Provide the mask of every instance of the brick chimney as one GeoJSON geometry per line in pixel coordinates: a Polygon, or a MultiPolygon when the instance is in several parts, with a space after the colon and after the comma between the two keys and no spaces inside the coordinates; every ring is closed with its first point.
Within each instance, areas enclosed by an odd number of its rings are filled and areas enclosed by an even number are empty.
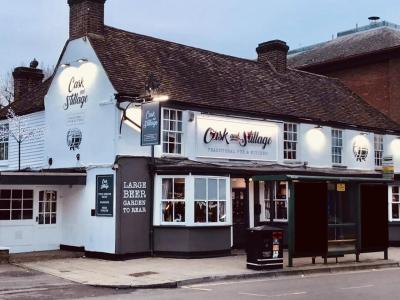
{"type": "Polygon", "coordinates": [[[85,36],[89,33],[103,35],[104,29],[104,8],[106,0],[67,0],[70,7],[70,19],[69,28],[70,32],[69,37],[71,39],[76,39],[85,36]]]}
{"type": "Polygon", "coordinates": [[[274,40],[266,42],[259,44],[256,50],[258,55],[258,62],[262,64],[266,64],[269,62],[275,69],[279,73],[285,73],[287,69],[287,55],[289,48],[285,42],[280,40],[274,40]]]}
{"type": "Polygon", "coordinates": [[[12,74],[14,81],[14,101],[19,101],[24,98],[29,97],[29,94],[41,85],[44,77],[43,71],[41,69],[37,69],[38,63],[35,58],[30,64],[30,67],[19,67],[15,68],[12,74]]]}

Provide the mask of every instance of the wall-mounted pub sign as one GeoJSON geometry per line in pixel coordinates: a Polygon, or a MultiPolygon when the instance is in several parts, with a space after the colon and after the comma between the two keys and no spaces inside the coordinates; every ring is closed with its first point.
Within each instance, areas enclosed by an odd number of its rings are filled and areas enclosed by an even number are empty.
{"type": "Polygon", "coordinates": [[[160,107],[159,102],[150,102],[142,104],[141,117],[141,146],[145,146],[160,145],[160,132],[161,128],[160,121],[160,107]]]}
{"type": "Polygon", "coordinates": [[[109,217],[113,217],[113,198],[114,184],[113,175],[97,175],[96,178],[96,216],[109,217]]]}
{"type": "Polygon", "coordinates": [[[384,156],[382,160],[382,172],[383,178],[394,180],[394,169],[393,156],[384,156]]]}

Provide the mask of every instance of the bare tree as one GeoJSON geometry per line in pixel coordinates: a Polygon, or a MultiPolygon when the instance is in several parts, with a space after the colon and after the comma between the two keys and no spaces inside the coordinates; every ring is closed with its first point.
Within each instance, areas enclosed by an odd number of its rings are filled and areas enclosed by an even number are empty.
{"type": "Polygon", "coordinates": [[[18,170],[22,169],[21,168],[21,147],[22,143],[29,141],[36,141],[42,137],[44,133],[44,128],[40,127],[30,127],[28,124],[29,116],[21,116],[17,115],[13,109],[9,107],[7,115],[8,123],[9,124],[5,124],[0,127],[0,140],[9,141],[10,136],[16,141],[18,145],[18,170]]]}
{"type": "Polygon", "coordinates": [[[0,76],[0,108],[6,107],[7,106],[13,102],[14,98],[14,84],[13,77],[11,72],[9,72],[3,77],[0,76]]]}

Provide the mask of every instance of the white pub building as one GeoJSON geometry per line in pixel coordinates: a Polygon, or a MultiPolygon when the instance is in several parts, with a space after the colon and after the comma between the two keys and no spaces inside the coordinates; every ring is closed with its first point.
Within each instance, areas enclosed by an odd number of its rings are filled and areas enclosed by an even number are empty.
{"type": "Polygon", "coordinates": [[[287,68],[286,59],[288,48],[284,42],[278,40],[259,44],[257,60],[237,58],[129,32],[104,25],[105,0],[70,0],[70,35],[52,77],[43,82],[43,75],[34,61],[29,68],[15,68],[15,102],[10,106],[21,118],[21,124],[7,118],[8,107],[0,112],[2,129],[11,132],[0,140],[0,247],[8,247],[12,253],[58,249],[81,249],[89,255],[110,258],[152,255],[195,257],[229,254],[232,248],[243,248],[246,244],[246,229],[261,224],[271,224],[285,229],[285,240],[292,258],[304,256],[325,256],[330,253],[356,253],[386,250],[390,242],[400,241],[400,194],[395,175],[383,173],[382,169],[400,171],[400,126],[370,106],[337,80],[287,68]],[[141,146],[141,115],[143,103],[168,99],[159,103],[160,132],[160,145],[141,146]],[[12,135],[19,125],[42,132],[21,142],[12,135]]]}

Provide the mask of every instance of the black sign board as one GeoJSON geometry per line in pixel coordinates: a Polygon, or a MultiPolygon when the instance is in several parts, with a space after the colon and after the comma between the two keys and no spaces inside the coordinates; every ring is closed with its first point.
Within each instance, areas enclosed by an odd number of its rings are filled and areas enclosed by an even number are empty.
{"type": "Polygon", "coordinates": [[[111,217],[113,216],[113,206],[114,184],[113,175],[97,175],[96,178],[96,216],[111,217]]]}
{"type": "Polygon", "coordinates": [[[160,107],[159,102],[150,102],[142,105],[141,118],[141,146],[145,146],[160,145],[160,128],[161,130],[160,121],[160,107]]]}

